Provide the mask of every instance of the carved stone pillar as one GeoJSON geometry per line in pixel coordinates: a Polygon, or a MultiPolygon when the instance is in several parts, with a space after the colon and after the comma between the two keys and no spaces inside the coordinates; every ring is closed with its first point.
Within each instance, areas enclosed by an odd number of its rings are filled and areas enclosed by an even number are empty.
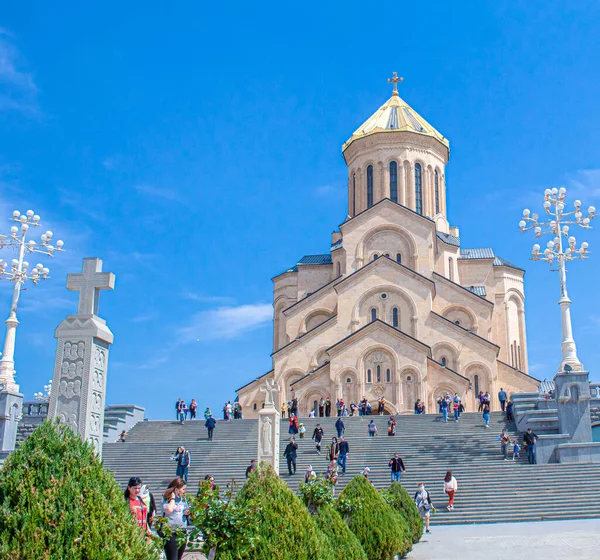
{"type": "Polygon", "coordinates": [[[115,277],[113,273],[101,273],[102,263],[99,259],[84,259],[83,274],[69,274],[67,285],[68,289],[80,291],[78,314],[68,315],[56,329],[54,337],[58,339],[49,412],[49,418],[59,418],[60,422],[68,425],[86,441],[91,442],[99,456],[102,451],[104,414],[106,394],[107,369],[109,349],[114,337],[104,320],[97,316],[99,289],[113,289],[115,277]]]}
{"type": "Polygon", "coordinates": [[[257,456],[258,464],[265,462],[271,465],[277,474],[279,474],[280,436],[280,416],[279,412],[274,405],[265,404],[265,408],[261,409],[259,413],[258,434],[258,452],[257,456]]]}

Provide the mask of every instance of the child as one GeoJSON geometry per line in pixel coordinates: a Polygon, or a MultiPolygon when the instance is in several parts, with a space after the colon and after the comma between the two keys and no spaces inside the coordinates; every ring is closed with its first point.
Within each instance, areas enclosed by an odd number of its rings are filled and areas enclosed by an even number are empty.
{"type": "Polygon", "coordinates": [[[306,431],[306,429],[303,423],[300,423],[299,426],[299,435],[300,439],[303,439],[306,431]]]}
{"type": "Polygon", "coordinates": [[[513,461],[515,461],[515,457],[519,457],[520,455],[519,456],[520,447],[517,440],[513,440],[513,461]]]}

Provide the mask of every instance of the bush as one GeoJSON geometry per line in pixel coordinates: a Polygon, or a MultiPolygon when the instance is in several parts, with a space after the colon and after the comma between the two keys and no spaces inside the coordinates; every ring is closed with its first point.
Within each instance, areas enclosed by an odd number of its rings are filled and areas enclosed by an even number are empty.
{"type": "Polygon", "coordinates": [[[155,547],[147,542],[124,501],[123,494],[112,474],[105,470],[89,443],[85,443],[70,428],[46,421],[37,428],[14,453],[9,456],[0,472],[0,558],[11,560],[53,560],[57,559],[82,560],[148,560],[157,558],[155,547]]]}
{"type": "Polygon", "coordinates": [[[314,518],[318,528],[325,536],[329,549],[332,551],[334,560],[367,560],[367,557],[358,538],[352,533],[336,509],[331,504],[325,504],[318,507],[318,512],[314,518]]]}
{"type": "MultiPolygon", "coordinates": [[[[249,478],[235,499],[236,506],[243,507],[247,504],[251,507],[256,507],[258,512],[258,532],[254,549],[245,556],[248,560],[334,560],[333,554],[329,549],[327,541],[316,527],[310,514],[299,499],[275,473],[271,466],[261,464],[249,478]]],[[[225,550],[217,554],[217,558],[235,557],[232,550],[225,550]]]]}
{"type": "Polygon", "coordinates": [[[421,538],[423,531],[423,521],[413,500],[404,487],[399,482],[393,482],[387,491],[382,493],[385,500],[398,512],[408,525],[409,531],[413,543],[417,543],[421,538]]]}
{"type": "Polygon", "coordinates": [[[411,546],[407,525],[400,515],[389,505],[367,479],[360,475],[353,478],[340,495],[339,499],[343,508],[342,512],[350,529],[356,536],[360,542],[369,560],[392,560],[397,553],[401,558],[410,550],[411,546]],[[360,506],[352,508],[348,505],[359,502],[360,506]]]}

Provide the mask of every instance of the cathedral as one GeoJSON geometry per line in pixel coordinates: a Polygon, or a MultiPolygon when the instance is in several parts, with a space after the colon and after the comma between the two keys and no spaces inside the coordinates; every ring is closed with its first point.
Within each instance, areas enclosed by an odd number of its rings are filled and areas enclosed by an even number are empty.
{"type": "Polygon", "coordinates": [[[341,147],[348,170],[348,210],[346,219],[333,234],[329,253],[303,256],[294,266],[273,278],[274,323],[272,369],[236,391],[246,418],[256,418],[266,395],[259,389],[266,379],[273,379],[280,385],[279,403],[298,398],[300,416],[307,416],[321,398],[358,403],[364,396],[376,407],[377,398],[385,397],[387,414],[412,413],[417,398],[425,403],[427,412],[435,411],[435,401],[441,394],[460,394],[467,411],[477,410],[479,391],[492,393],[492,409],[498,409],[497,392],[537,391],[539,381],[528,375],[526,331],[524,307],[524,271],[496,254],[490,247],[468,248],[462,246],[458,228],[449,224],[447,216],[445,168],[450,156],[449,141],[415,111],[398,95],[397,82],[402,80],[394,76],[392,97],[364,122],[341,147]]]}

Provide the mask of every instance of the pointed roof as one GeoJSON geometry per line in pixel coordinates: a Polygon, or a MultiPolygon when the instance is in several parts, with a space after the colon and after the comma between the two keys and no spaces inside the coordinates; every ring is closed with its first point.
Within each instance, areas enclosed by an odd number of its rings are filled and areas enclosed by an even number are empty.
{"type": "Polygon", "coordinates": [[[346,143],[341,147],[344,152],[354,140],[373,134],[381,132],[386,132],[405,131],[425,135],[433,138],[437,140],[449,149],[449,140],[440,133],[416,112],[394,91],[392,97],[383,105],[366,121],[357,129],[346,143]]]}

